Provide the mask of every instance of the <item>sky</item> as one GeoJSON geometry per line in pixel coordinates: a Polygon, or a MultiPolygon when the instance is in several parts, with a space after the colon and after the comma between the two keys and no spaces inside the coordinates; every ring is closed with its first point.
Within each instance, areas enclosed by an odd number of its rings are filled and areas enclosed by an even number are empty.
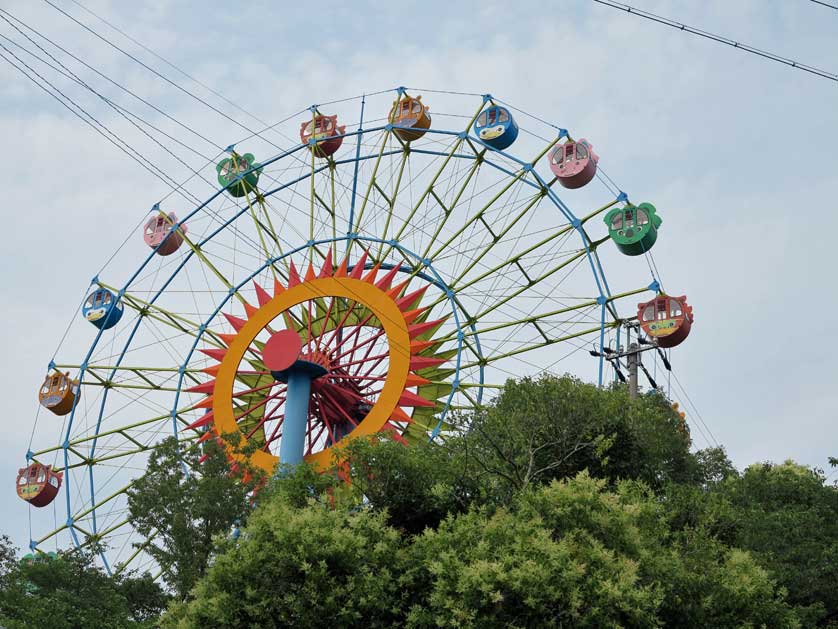
{"type": "MultiPolygon", "coordinates": [[[[422,3],[423,12],[406,15],[401,5],[322,2],[316,8],[284,2],[219,3],[213,10],[198,2],[149,2],[142,4],[88,1],[87,7],[257,118],[271,123],[315,103],[403,86],[494,95],[592,139],[607,171],[633,199],[653,201],[665,221],[654,257],[668,291],[687,295],[696,315],[691,337],[673,353],[674,373],[693,404],[686,409],[697,448],[720,442],[739,469],[755,462],[791,460],[825,468],[828,456],[837,456],[838,369],[833,354],[838,297],[834,268],[834,191],[838,185],[838,83],[584,0],[538,2],[422,3]]],[[[89,282],[124,239],[132,237],[152,202],[166,194],[168,188],[4,62],[0,62],[0,137],[6,138],[5,199],[0,210],[7,236],[0,251],[0,302],[6,320],[2,330],[5,438],[0,443],[0,475],[10,489],[28,446],[37,410],[36,391],[89,282]]],[[[634,6],[832,72],[838,72],[838,12],[809,1],[715,0],[700,3],[636,0],[634,6]]],[[[110,47],[44,2],[6,2],[1,7],[223,148],[247,132],[110,47]]],[[[228,115],[245,120],[241,112],[101,23],[71,1],[55,0],[55,4],[228,115]]],[[[148,155],[168,159],[161,149],[129,126],[101,101],[64,80],[66,93],[148,155]]],[[[11,490],[0,495],[0,530],[21,547],[28,543],[28,508],[11,490]]],[[[73,70],[118,103],[135,103],[88,70],[74,63],[73,70]]],[[[638,270],[615,256],[606,274],[620,279],[638,270]]],[[[59,433],[61,421],[41,414],[36,430],[59,433]]],[[[28,44],[7,22],[0,21],[0,35],[28,44]]],[[[171,133],[195,147],[204,142],[180,127],[171,133]]],[[[82,352],[89,336],[65,340],[67,351],[82,352]]],[[[169,160],[172,177],[182,180],[186,169],[169,160]]],[[[189,164],[203,165],[201,157],[181,151],[189,164]]],[[[148,118],[165,126],[162,116],[145,110],[148,118]]]]}

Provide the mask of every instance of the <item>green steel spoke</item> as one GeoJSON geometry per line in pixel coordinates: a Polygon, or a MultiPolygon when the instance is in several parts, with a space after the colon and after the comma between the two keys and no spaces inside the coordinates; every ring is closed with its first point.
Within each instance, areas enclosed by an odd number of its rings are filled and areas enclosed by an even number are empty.
{"type": "Polygon", "coordinates": [[[545,272],[536,279],[532,279],[486,309],[476,315],[471,320],[478,321],[498,308],[508,303],[517,297],[522,293],[543,281],[552,275],[576,261],[580,260],[587,253],[585,249],[581,249],[571,257],[545,272]]]}
{"type": "Polygon", "coordinates": [[[365,193],[362,197],[362,202],[354,225],[352,226],[351,231],[356,233],[359,231],[368,201],[371,195],[373,184],[375,182],[377,173],[384,153],[387,146],[387,142],[391,135],[391,131],[388,130],[384,132],[381,144],[370,178],[370,182],[365,193]]]}
{"type": "MultiPolygon", "coordinates": [[[[493,363],[499,360],[515,356],[519,354],[531,351],[536,348],[544,347],[594,333],[599,333],[601,330],[601,325],[596,326],[571,334],[547,340],[540,343],[527,345],[511,351],[494,355],[489,358],[485,358],[481,360],[465,364],[460,368],[467,369],[472,368],[493,363]]],[[[613,328],[619,326],[618,321],[605,324],[604,328],[613,328]]]]}
{"type": "MultiPolygon", "coordinates": [[[[401,239],[405,231],[411,224],[415,215],[419,210],[426,199],[431,193],[436,183],[457,151],[461,147],[464,140],[458,136],[439,168],[424,191],[420,195],[414,206],[393,238],[397,241],[401,239]]],[[[483,109],[484,105],[482,102],[481,104],[466,126],[466,137],[468,131],[483,109]]],[[[390,250],[386,253],[389,254],[390,250]]]]}

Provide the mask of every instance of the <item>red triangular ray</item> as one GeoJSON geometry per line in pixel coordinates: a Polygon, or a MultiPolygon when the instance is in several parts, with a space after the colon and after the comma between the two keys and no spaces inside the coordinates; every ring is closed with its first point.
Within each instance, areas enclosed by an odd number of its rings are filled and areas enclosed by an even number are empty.
{"type": "Polygon", "coordinates": [[[348,273],[348,256],[340,264],[334,275],[336,277],[347,277],[348,273]]]}
{"type": "Polygon", "coordinates": [[[212,408],[213,403],[214,399],[212,395],[209,395],[208,397],[202,400],[193,406],[193,408],[212,408]]]}
{"type": "Polygon", "coordinates": [[[212,358],[219,361],[219,362],[223,360],[226,354],[227,350],[220,348],[214,348],[210,349],[200,349],[199,351],[212,358]]]}
{"type": "Polygon", "coordinates": [[[209,367],[207,367],[201,370],[202,372],[212,376],[217,376],[220,369],[220,364],[216,364],[209,367]]]}
{"type": "Polygon", "coordinates": [[[354,266],[349,276],[355,279],[361,279],[361,278],[368,255],[367,251],[364,252],[359,260],[354,266]]]}
{"type": "Polygon", "coordinates": [[[413,310],[405,312],[404,315],[405,322],[409,325],[425,311],[424,307],[419,309],[413,310]]]}
{"type": "Polygon", "coordinates": [[[293,260],[291,260],[289,266],[289,270],[288,289],[301,283],[301,279],[297,270],[294,264],[293,260]]]}
{"type": "MultiPolygon", "coordinates": [[[[210,439],[211,438],[215,437],[215,433],[214,429],[211,429],[201,435],[197,441],[197,443],[201,443],[206,441],[210,439]]],[[[216,436],[216,440],[218,440],[217,438],[216,436]]]]}
{"type": "Polygon", "coordinates": [[[248,318],[252,316],[259,310],[255,307],[244,301],[243,306],[245,311],[248,317],[248,318]]]}
{"type": "Polygon", "coordinates": [[[320,272],[319,277],[329,277],[333,275],[333,269],[332,252],[331,248],[329,248],[322,268],[320,272]]]}
{"type": "Polygon", "coordinates": [[[203,464],[207,459],[208,458],[208,454],[204,454],[200,456],[198,460],[199,464],[203,464]]]}
{"type": "Polygon", "coordinates": [[[381,267],[381,262],[375,264],[371,270],[362,278],[363,281],[369,283],[374,284],[376,279],[376,275],[381,267]]]}
{"type": "Polygon", "coordinates": [[[399,406],[415,407],[419,406],[426,407],[431,407],[435,406],[435,403],[409,391],[404,391],[401,396],[398,403],[399,406]]]}
{"type": "Polygon", "coordinates": [[[315,279],[316,275],[313,266],[312,262],[309,262],[308,266],[305,273],[305,280],[308,281],[315,279]]]}
{"type": "Polygon", "coordinates": [[[201,393],[208,394],[212,393],[216,382],[212,380],[207,382],[199,384],[190,388],[186,389],[186,392],[195,393],[201,393]]]}
{"type": "Polygon", "coordinates": [[[270,294],[262,288],[259,284],[254,281],[254,287],[257,295],[257,299],[260,306],[264,305],[271,300],[270,294]]]}
{"type": "Polygon", "coordinates": [[[214,415],[212,412],[208,412],[194,422],[185,427],[183,430],[196,429],[202,427],[211,423],[214,421],[214,415]]]}
{"type": "Polygon", "coordinates": [[[400,309],[403,311],[422,298],[428,287],[427,284],[421,288],[398,299],[396,302],[400,309]]]}
{"type": "Polygon", "coordinates": [[[223,313],[227,320],[236,331],[240,331],[244,326],[247,322],[246,320],[236,317],[227,313],[223,313]]]}
{"type": "Polygon", "coordinates": [[[410,350],[412,354],[418,354],[423,350],[428,348],[436,343],[433,341],[410,341],[410,350]]]}
{"type": "Polygon", "coordinates": [[[413,356],[410,361],[410,369],[415,371],[437,366],[446,362],[446,359],[422,356],[413,356]]]}
{"type": "Polygon", "coordinates": [[[411,325],[408,327],[409,337],[412,339],[430,330],[444,322],[446,319],[440,319],[438,320],[433,320],[411,325]]]}
{"type": "Polygon", "coordinates": [[[404,281],[387,291],[387,293],[391,298],[396,299],[404,290],[407,286],[410,281],[409,279],[404,281]]]}
{"type": "Polygon", "coordinates": [[[276,278],[274,280],[274,294],[275,296],[280,294],[285,291],[285,288],[279,280],[280,279],[276,278]]]}
{"type": "Polygon", "coordinates": [[[405,385],[407,387],[420,386],[431,383],[431,381],[425,378],[413,373],[409,373],[406,378],[405,385]]]}
{"type": "Polygon", "coordinates": [[[406,423],[412,423],[413,421],[411,417],[402,409],[400,407],[396,407],[393,411],[390,416],[390,421],[396,421],[406,423]]]}
{"type": "Polygon", "coordinates": [[[218,333],[217,336],[229,347],[231,343],[236,337],[238,335],[234,334],[218,333]]]}
{"type": "Polygon", "coordinates": [[[393,280],[400,269],[398,265],[396,265],[383,277],[376,283],[377,287],[385,291],[389,289],[393,280]]]}

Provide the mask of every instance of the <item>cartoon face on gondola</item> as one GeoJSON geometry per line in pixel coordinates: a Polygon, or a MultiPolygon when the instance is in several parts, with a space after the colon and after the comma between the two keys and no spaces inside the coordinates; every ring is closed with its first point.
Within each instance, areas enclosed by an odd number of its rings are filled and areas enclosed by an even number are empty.
{"type": "Polygon", "coordinates": [[[485,110],[475,119],[474,128],[475,132],[479,139],[493,149],[502,150],[508,147],[516,138],[518,134],[518,129],[517,125],[506,108],[494,105],[485,110]]]}
{"type": "Polygon", "coordinates": [[[97,321],[105,317],[110,309],[111,296],[109,292],[107,294],[101,295],[93,294],[88,300],[90,307],[86,310],[85,315],[86,319],[92,322],[97,321]]]}
{"type": "Polygon", "coordinates": [[[104,288],[99,288],[90,294],[85,301],[83,305],[82,312],[83,316],[93,325],[102,329],[108,329],[114,326],[120,319],[123,312],[122,305],[118,303],[115,295],[110,291],[104,288]]]}

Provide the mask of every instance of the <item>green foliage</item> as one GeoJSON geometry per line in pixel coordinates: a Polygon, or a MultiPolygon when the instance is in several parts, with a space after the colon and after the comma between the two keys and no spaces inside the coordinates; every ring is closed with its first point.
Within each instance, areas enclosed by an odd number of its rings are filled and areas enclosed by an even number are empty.
{"type": "Polygon", "coordinates": [[[659,488],[669,481],[685,479],[691,474],[693,463],[689,450],[690,440],[680,418],[663,397],[655,394],[631,400],[623,387],[603,390],[570,377],[543,376],[536,380],[525,378],[519,381],[508,381],[500,395],[485,411],[472,418],[470,430],[472,455],[481,467],[495,478],[497,485],[493,493],[507,502],[517,492],[531,485],[569,477],[585,469],[595,476],[611,480],[632,479],[642,480],[652,487],[659,488]]]}
{"type": "Polygon", "coordinates": [[[810,610],[810,617],[838,621],[838,490],[826,485],[822,474],[791,462],[779,465],[759,464],[747,468],[740,478],[732,479],[723,486],[723,495],[731,504],[735,527],[730,543],[753,552],[760,561],[788,591],[789,601],[810,610]]]}
{"type": "Polygon", "coordinates": [[[214,551],[214,537],[228,533],[235,521],[244,522],[251,508],[249,495],[260,481],[260,477],[248,470],[250,478],[245,482],[241,470],[229,461],[225,450],[213,440],[207,441],[202,450],[206,460],[201,461],[202,452],[195,447],[182,449],[173,437],[160,444],[151,455],[145,475],[136,481],[128,492],[129,520],[138,532],[153,540],[145,549],[164,569],[164,580],[180,598],[185,598],[204,573],[214,551]]]}
{"type": "MultiPolygon", "coordinates": [[[[330,625],[344,627],[525,627],[548,626],[581,627],[799,627],[799,622],[767,574],[747,552],[731,549],[707,535],[670,533],[663,503],[639,482],[622,481],[611,491],[605,482],[584,475],[520,493],[510,507],[475,506],[464,512],[449,515],[437,526],[415,536],[388,525],[386,511],[331,501],[326,494],[302,507],[289,503],[290,492],[277,488],[261,503],[238,542],[224,541],[224,549],[196,589],[194,600],[176,605],[164,619],[164,626],[181,628],[245,626],[316,627],[330,625]]],[[[281,478],[276,483],[296,485],[299,479],[281,478]]]]}
{"type": "Polygon", "coordinates": [[[111,577],[93,566],[93,556],[74,552],[53,557],[41,556],[30,562],[14,562],[15,551],[4,536],[0,544],[0,625],[9,629],[43,627],[74,629],[82,627],[106,627],[110,628],[153,627],[156,619],[167,603],[167,597],[148,575],[111,577]]]}
{"type": "Polygon", "coordinates": [[[238,543],[226,542],[224,554],[218,557],[197,589],[194,602],[174,607],[164,618],[163,627],[186,627],[217,628],[255,626],[310,627],[389,627],[395,624],[402,600],[411,593],[403,588],[400,577],[408,568],[399,547],[400,535],[385,524],[383,514],[332,510],[316,501],[301,509],[286,503],[284,493],[280,492],[261,504],[238,543]]]}
{"type": "Polygon", "coordinates": [[[444,447],[425,441],[408,448],[394,441],[374,439],[370,441],[356,440],[342,450],[341,455],[347,463],[346,471],[357,499],[361,495],[368,506],[378,511],[386,512],[389,524],[409,534],[419,534],[428,527],[435,528],[448,514],[465,512],[473,502],[483,503],[488,500],[487,492],[491,490],[480,468],[468,454],[468,443],[462,439],[454,439],[444,447]]]}

